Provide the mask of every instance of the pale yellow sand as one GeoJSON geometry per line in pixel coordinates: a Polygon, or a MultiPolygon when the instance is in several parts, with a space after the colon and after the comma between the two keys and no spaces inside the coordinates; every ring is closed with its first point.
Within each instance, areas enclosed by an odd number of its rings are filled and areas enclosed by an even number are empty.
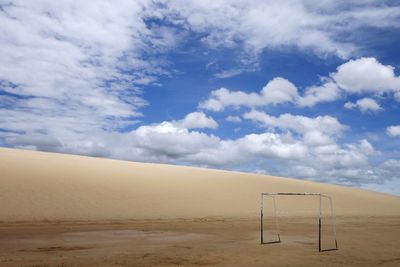
{"type": "MultiPolygon", "coordinates": [[[[221,216],[225,217],[253,217],[259,214],[260,192],[320,192],[333,196],[336,215],[370,216],[383,215],[400,215],[400,197],[351,188],[284,178],[233,172],[155,164],[146,164],[78,156],[0,148],[0,221],[33,220],[86,220],[111,219],[178,218],[221,216]]],[[[315,212],[317,199],[308,202],[296,197],[296,199],[288,197],[278,200],[280,209],[288,214],[299,215],[300,211],[315,212]]]]}

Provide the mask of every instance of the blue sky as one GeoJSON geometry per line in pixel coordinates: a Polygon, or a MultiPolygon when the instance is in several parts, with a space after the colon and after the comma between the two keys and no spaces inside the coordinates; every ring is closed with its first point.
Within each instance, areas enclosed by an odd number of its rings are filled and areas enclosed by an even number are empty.
{"type": "Polygon", "coordinates": [[[360,187],[400,195],[400,53],[398,47],[400,40],[400,5],[394,1],[251,1],[232,0],[194,1],[80,1],[0,1],[0,146],[148,162],[156,162],[271,174],[360,187]]]}

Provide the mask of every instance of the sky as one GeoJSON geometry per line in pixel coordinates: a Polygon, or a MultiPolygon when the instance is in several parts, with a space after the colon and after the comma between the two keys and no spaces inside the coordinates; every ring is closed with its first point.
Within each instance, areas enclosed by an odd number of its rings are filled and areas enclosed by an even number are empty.
{"type": "Polygon", "coordinates": [[[396,1],[355,1],[327,0],[319,1],[207,0],[197,1],[169,0],[140,0],[52,1],[48,0],[16,1],[0,0],[0,146],[136,161],[194,166],[283,176],[351,186],[400,195],[400,3],[396,1]]]}

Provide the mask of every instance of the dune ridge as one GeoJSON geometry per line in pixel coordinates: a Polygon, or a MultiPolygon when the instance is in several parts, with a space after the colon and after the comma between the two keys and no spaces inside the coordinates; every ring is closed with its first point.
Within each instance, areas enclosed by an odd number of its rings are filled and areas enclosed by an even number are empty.
{"type": "MultiPolygon", "coordinates": [[[[147,219],[210,217],[254,217],[259,215],[260,192],[320,192],[333,196],[335,215],[368,216],[400,216],[400,197],[353,188],[293,179],[254,174],[158,164],[142,163],[33,151],[4,148],[0,148],[0,221],[78,220],[147,219]]],[[[279,200],[279,208],[297,216],[303,210],[312,211],[317,201],[309,200],[309,206],[304,200],[284,198],[279,200]]]]}

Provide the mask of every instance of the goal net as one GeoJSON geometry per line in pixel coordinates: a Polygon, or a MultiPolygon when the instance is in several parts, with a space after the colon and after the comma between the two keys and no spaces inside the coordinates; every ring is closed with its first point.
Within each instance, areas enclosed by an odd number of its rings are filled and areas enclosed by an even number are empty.
{"type": "Polygon", "coordinates": [[[281,242],[281,237],[278,217],[276,196],[301,196],[308,197],[312,196],[316,197],[319,202],[318,209],[318,248],[319,252],[325,251],[336,250],[338,249],[336,234],[336,228],[334,220],[333,206],[332,199],[330,196],[320,193],[294,193],[283,192],[279,193],[261,193],[261,207],[260,230],[261,244],[272,244],[281,242]],[[329,205],[328,217],[330,218],[334,243],[334,247],[327,249],[322,249],[321,241],[323,237],[322,231],[323,215],[323,203],[324,199],[328,201],[329,205]],[[264,210],[268,210],[266,209],[270,209],[272,219],[269,227],[274,229],[274,234],[275,238],[271,240],[267,241],[264,240],[265,225],[264,218],[265,217],[264,210]],[[268,198],[273,199],[269,206],[265,205],[265,199],[268,198]]]}

